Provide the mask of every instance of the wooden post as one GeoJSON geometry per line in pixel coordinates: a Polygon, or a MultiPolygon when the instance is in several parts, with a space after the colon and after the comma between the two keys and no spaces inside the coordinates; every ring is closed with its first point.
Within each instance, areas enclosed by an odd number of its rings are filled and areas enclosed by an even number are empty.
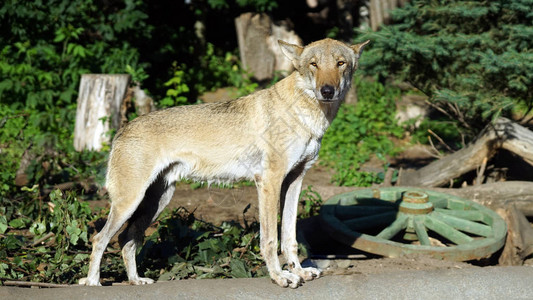
{"type": "Polygon", "coordinates": [[[92,150],[100,150],[104,144],[110,142],[110,137],[107,133],[112,129],[118,130],[121,124],[121,108],[123,101],[127,94],[130,81],[130,75],[122,74],[84,74],[81,79],[77,104],[76,122],[74,133],[74,146],[77,151],[81,151],[85,149],[92,150]]]}

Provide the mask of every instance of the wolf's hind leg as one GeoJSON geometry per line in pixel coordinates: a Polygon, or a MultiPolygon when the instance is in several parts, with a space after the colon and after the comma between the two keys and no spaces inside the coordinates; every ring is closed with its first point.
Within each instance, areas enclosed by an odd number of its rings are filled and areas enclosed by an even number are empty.
{"type": "Polygon", "coordinates": [[[116,207],[112,205],[111,210],[105,225],[102,229],[93,239],[93,247],[90,259],[88,276],[79,280],[79,284],[82,285],[93,286],[100,285],[99,278],[100,280],[100,266],[103,253],[111,239],[128,219],[131,215],[122,214],[118,213],[116,207]]]}
{"type": "Polygon", "coordinates": [[[154,283],[154,279],[140,277],[137,272],[136,255],[137,246],[142,244],[144,237],[144,233],[151,223],[155,221],[161,212],[169,203],[173,195],[175,188],[174,184],[169,185],[163,177],[159,176],[153,184],[149,187],[141,204],[132,216],[128,223],[127,227],[119,237],[119,242],[122,248],[122,253],[128,277],[130,284],[135,285],[149,284],[154,283]]]}

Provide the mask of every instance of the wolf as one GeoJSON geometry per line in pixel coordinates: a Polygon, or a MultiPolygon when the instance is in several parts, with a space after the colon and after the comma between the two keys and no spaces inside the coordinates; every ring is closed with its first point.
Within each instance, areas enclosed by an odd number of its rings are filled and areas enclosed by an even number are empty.
{"type": "Polygon", "coordinates": [[[317,159],[322,137],[335,117],[343,100],[351,85],[352,77],[367,41],[359,44],[347,45],[334,39],[323,39],[303,47],[278,40],[282,51],[294,65],[295,71],[271,87],[240,98],[224,102],[174,107],[140,116],[119,130],[113,140],[105,183],[111,200],[110,212],[104,228],[93,237],[88,276],[78,282],[83,285],[100,285],[100,265],[104,250],[112,237],[127,223],[119,238],[127,274],[130,284],[137,285],[154,283],[152,279],[138,276],[136,262],[136,250],[143,240],[144,232],[155,220],[173,196],[176,181],[186,178],[207,183],[226,183],[245,179],[255,181],[258,193],[260,232],[260,250],[272,280],[280,286],[295,288],[307,281],[320,277],[321,270],[311,267],[303,268],[298,259],[296,235],[296,222],[298,202],[304,175],[317,159]],[[287,261],[287,270],[282,269],[278,256],[278,211],[282,205],[281,250],[287,261]]]}

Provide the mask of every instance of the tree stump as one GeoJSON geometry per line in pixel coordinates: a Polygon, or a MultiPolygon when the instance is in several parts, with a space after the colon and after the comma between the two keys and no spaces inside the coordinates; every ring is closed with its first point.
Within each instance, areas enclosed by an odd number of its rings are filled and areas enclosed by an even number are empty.
{"type": "Polygon", "coordinates": [[[390,20],[390,11],[400,6],[402,6],[408,1],[402,0],[370,0],[369,6],[370,14],[370,24],[373,31],[377,31],[380,25],[384,23],[388,23],[390,20]]]}
{"type": "Polygon", "coordinates": [[[142,89],[141,88],[139,83],[137,83],[131,88],[130,89],[133,94],[135,100],[134,101],[135,110],[139,116],[155,111],[156,108],[154,102],[152,98],[146,94],[146,92],[142,89]]]}
{"type": "Polygon", "coordinates": [[[277,41],[280,39],[290,43],[301,45],[303,41],[292,31],[287,29],[287,26],[274,24],[268,15],[262,14],[244,13],[235,19],[235,24],[237,33],[241,63],[246,70],[252,73],[252,76],[259,81],[267,80],[273,78],[275,71],[283,71],[287,74],[293,70],[292,64],[282,53],[277,41]]]}
{"type": "Polygon", "coordinates": [[[77,104],[76,120],[74,134],[74,146],[77,151],[87,150],[100,150],[104,144],[110,142],[110,135],[108,134],[110,130],[118,130],[121,124],[121,108],[124,99],[128,93],[128,88],[130,81],[130,75],[122,74],[115,74],[111,75],[103,74],[83,74],[81,79],[77,104]]]}

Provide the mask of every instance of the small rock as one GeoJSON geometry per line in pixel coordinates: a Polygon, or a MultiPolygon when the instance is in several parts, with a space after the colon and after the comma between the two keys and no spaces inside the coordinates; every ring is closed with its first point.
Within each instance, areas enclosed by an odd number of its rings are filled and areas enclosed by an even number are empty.
{"type": "Polygon", "coordinates": [[[336,261],[338,268],[346,269],[353,265],[352,261],[348,259],[341,259],[343,260],[338,260],[336,261]]]}
{"type": "Polygon", "coordinates": [[[307,259],[302,262],[302,267],[315,267],[320,269],[324,269],[328,268],[331,264],[331,260],[324,259],[310,260],[312,259],[307,259]]]}

